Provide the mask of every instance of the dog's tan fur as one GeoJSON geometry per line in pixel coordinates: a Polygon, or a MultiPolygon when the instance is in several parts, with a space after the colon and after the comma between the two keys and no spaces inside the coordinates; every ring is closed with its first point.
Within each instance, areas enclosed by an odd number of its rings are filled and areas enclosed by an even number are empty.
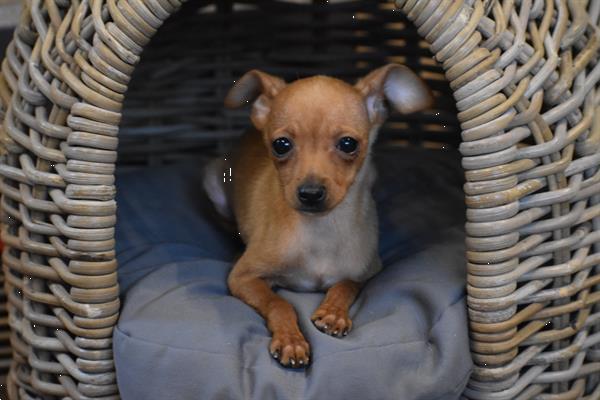
{"type": "Polygon", "coordinates": [[[237,107],[253,101],[251,119],[256,129],[250,131],[242,138],[233,167],[233,192],[230,196],[236,221],[246,248],[229,275],[228,284],[232,294],[256,309],[265,319],[273,336],[270,346],[270,353],[285,366],[301,367],[309,364],[310,347],[299,329],[295,312],[292,306],[272,290],[273,285],[302,290],[328,290],[324,300],[312,317],[315,326],[327,334],[345,336],[352,326],[348,311],[363,283],[379,271],[381,265],[377,252],[377,222],[375,205],[370,192],[376,174],[371,161],[370,148],[386,115],[384,98],[401,112],[412,112],[428,107],[432,97],[420,79],[405,67],[391,64],[374,71],[353,86],[336,79],[320,76],[303,79],[287,84],[280,79],[259,71],[250,71],[233,86],[226,100],[226,106],[237,107]],[[326,188],[323,213],[302,212],[296,191],[308,178],[326,188]],[[295,147],[283,160],[272,155],[271,142],[282,136],[289,138],[295,147]],[[339,138],[353,137],[358,143],[358,151],[350,156],[335,148],[339,138]]]}

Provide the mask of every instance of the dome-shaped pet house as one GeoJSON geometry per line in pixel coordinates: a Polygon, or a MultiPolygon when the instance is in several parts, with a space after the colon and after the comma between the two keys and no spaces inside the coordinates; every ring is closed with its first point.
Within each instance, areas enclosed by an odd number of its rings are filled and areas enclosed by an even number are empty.
{"type": "Polygon", "coordinates": [[[435,60],[423,63],[421,41],[406,25],[410,20],[442,67],[453,94],[462,136],[445,139],[455,121],[449,114],[454,106],[438,101],[439,111],[387,124],[389,142],[427,146],[440,142],[459,145],[465,176],[468,311],[471,354],[475,367],[463,396],[474,399],[597,399],[600,395],[599,276],[598,272],[600,128],[597,97],[600,2],[533,0],[510,1],[450,0],[339,3],[320,1],[302,5],[279,1],[201,3],[195,21],[187,14],[154,36],[160,26],[182,6],[178,0],[27,1],[22,18],[7,52],[0,78],[0,110],[4,154],[0,164],[3,222],[4,317],[0,366],[9,364],[8,385],[10,398],[119,398],[113,359],[112,337],[120,306],[115,247],[116,204],[115,169],[118,142],[122,162],[162,162],[193,149],[214,151],[215,140],[235,136],[247,123],[244,113],[224,112],[220,102],[227,87],[247,69],[264,66],[288,79],[320,72],[352,79],[385,60],[405,63],[443,90],[435,60]],[[153,67],[170,51],[184,52],[177,63],[153,67]],[[278,29],[282,35],[270,38],[282,52],[265,52],[265,36],[278,29]],[[182,69],[196,74],[171,97],[180,82],[182,69]],[[194,24],[204,37],[184,33],[194,24]],[[269,23],[264,17],[270,13],[279,13],[269,23]],[[197,63],[198,58],[210,59],[213,63],[197,63]],[[130,83],[133,72],[142,78],[130,83]],[[206,135],[190,134],[200,128],[206,135]],[[191,108],[186,100],[198,99],[191,108]],[[6,343],[10,331],[10,354],[6,343]]]}

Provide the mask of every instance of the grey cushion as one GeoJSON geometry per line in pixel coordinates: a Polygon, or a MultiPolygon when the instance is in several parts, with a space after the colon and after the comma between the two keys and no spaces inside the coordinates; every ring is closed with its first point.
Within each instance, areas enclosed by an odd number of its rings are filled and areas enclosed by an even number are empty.
{"type": "Polygon", "coordinates": [[[251,308],[227,293],[226,280],[233,255],[242,248],[207,219],[203,206],[204,198],[194,187],[199,169],[188,166],[133,171],[119,174],[119,224],[117,234],[119,242],[120,281],[124,289],[124,306],[113,338],[119,388],[124,399],[382,399],[458,399],[471,370],[464,296],[465,272],[461,171],[455,154],[413,150],[405,153],[384,154],[377,158],[380,176],[375,192],[380,214],[381,236],[380,251],[386,268],[367,284],[351,310],[355,329],[343,339],[329,337],[312,326],[309,317],[324,296],[320,293],[297,293],[281,289],[279,293],[293,304],[298,312],[300,325],[312,347],[312,365],[305,371],[286,370],[270,358],[267,349],[270,338],[264,322],[251,308]],[[152,200],[149,206],[144,196],[157,188],[161,184],[161,200],[152,200]],[[165,203],[181,207],[164,208],[165,203]]]}

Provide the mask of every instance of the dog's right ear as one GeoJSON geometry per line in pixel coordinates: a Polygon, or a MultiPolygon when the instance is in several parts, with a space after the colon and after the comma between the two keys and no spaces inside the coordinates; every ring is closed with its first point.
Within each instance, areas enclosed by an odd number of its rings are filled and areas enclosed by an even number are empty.
{"type": "Polygon", "coordinates": [[[386,118],[387,110],[384,104],[384,99],[388,100],[391,105],[398,111],[404,114],[416,112],[430,107],[433,102],[433,97],[429,89],[419,76],[417,75],[406,66],[397,64],[388,64],[373,71],[356,83],[355,87],[365,97],[367,109],[371,122],[379,124],[386,118]]]}
{"type": "Polygon", "coordinates": [[[262,130],[266,123],[271,107],[271,103],[274,97],[285,87],[286,83],[281,79],[258,70],[251,70],[242,76],[229,91],[225,99],[225,106],[229,108],[237,108],[247,104],[253,101],[251,116],[251,120],[257,129],[262,130]]]}

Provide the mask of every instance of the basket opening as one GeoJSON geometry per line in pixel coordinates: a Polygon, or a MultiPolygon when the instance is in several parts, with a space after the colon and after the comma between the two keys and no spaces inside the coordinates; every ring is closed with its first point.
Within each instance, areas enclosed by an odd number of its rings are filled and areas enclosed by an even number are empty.
{"type": "Polygon", "coordinates": [[[318,74],[331,75],[351,82],[375,68],[390,62],[406,64],[426,80],[436,99],[434,108],[425,112],[406,116],[392,114],[381,130],[378,146],[419,146],[431,148],[457,148],[460,138],[455,103],[441,67],[435,60],[413,25],[389,1],[342,1],[279,0],[275,1],[189,1],[161,27],[144,52],[140,63],[136,68],[126,96],[120,130],[119,163],[124,164],[149,164],[166,163],[203,153],[221,151],[249,126],[248,110],[224,110],[223,98],[235,80],[248,70],[257,68],[282,77],[287,81],[318,74]]]}

